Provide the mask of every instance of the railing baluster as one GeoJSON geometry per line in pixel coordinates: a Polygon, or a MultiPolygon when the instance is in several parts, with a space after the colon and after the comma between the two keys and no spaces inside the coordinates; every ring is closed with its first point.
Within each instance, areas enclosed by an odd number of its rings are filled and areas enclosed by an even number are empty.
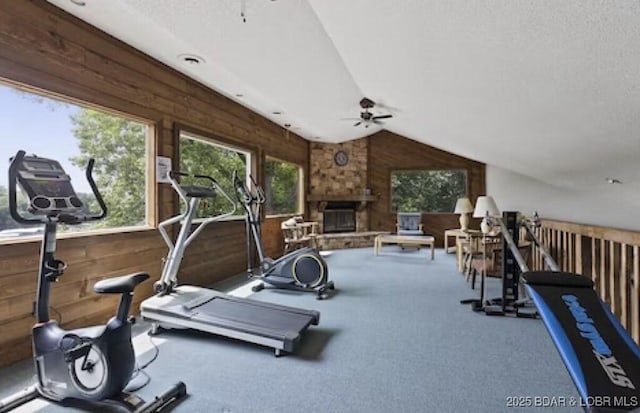
{"type": "Polygon", "coordinates": [[[600,241],[600,270],[599,274],[600,280],[600,296],[602,300],[606,302],[607,298],[608,298],[606,293],[607,289],[607,282],[605,269],[605,265],[606,259],[605,261],[606,242],[604,238],[600,241]]]}
{"type": "Polygon", "coordinates": [[[619,302],[617,294],[618,293],[617,282],[618,278],[616,275],[616,267],[615,269],[616,256],[615,252],[616,250],[615,246],[615,242],[609,240],[609,269],[608,276],[609,280],[608,287],[608,293],[610,309],[615,315],[619,316],[619,302]]]}
{"type": "Polygon", "coordinates": [[[570,272],[574,272],[574,268],[573,249],[573,240],[574,234],[569,232],[567,232],[568,240],[567,244],[568,254],[568,271],[570,272]]]}
{"type": "Polygon", "coordinates": [[[578,234],[575,234],[575,272],[578,274],[582,275],[583,273],[582,249],[582,235],[578,234]]]}
{"type": "Polygon", "coordinates": [[[627,244],[621,244],[620,267],[620,303],[621,309],[620,316],[620,320],[623,326],[627,329],[630,327],[628,317],[628,292],[629,292],[627,264],[627,244]]]}
{"type": "Polygon", "coordinates": [[[636,245],[633,246],[633,282],[631,298],[631,315],[632,329],[631,327],[632,336],[637,343],[640,343],[640,252],[640,248],[636,245]]]}
{"type": "Polygon", "coordinates": [[[596,253],[596,240],[593,236],[591,239],[591,278],[593,282],[597,285],[598,278],[597,275],[597,266],[596,262],[597,258],[596,253]]]}

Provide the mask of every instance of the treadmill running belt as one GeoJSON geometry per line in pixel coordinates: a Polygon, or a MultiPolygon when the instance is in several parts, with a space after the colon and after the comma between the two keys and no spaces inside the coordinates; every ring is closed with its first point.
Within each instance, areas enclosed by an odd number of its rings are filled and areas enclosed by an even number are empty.
{"type": "Polygon", "coordinates": [[[213,299],[193,309],[194,319],[201,313],[208,316],[215,315],[215,317],[258,327],[267,326],[273,330],[300,332],[309,326],[312,320],[308,315],[297,314],[286,311],[270,309],[268,311],[254,305],[250,302],[229,301],[221,297],[214,297],[213,299]]]}

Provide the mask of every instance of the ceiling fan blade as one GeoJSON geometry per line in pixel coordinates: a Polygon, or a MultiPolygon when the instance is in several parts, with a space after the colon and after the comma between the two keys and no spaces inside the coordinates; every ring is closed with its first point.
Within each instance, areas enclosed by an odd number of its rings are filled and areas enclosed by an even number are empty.
{"type": "Polygon", "coordinates": [[[359,121],[357,122],[353,125],[354,127],[359,126],[362,122],[363,121],[359,121]]]}
{"type": "Polygon", "coordinates": [[[351,117],[347,118],[340,118],[340,120],[361,120],[361,118],[354,117],[351,117]]]}
{"type": "Polygon", "coordinates": [[[372,118],[373,120],[382,119],[390,118],[394,115],[390,114],[386,114],[388,115],[381,115],[375,116],[372,118]]]}

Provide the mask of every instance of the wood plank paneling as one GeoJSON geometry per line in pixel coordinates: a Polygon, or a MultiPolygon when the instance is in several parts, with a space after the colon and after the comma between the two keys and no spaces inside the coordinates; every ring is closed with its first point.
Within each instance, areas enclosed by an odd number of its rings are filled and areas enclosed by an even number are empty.
{"type": "MultiPolygon", "coordinates": [[[[0,78],[29,87],[149,121],[156,126],[155,154],[172,157],[178,149],[174,144],[174,125],[186,125],[225,139],[237,146],[255,149],[259,158],[267,155],[300,165],[308,171],[309,146],[305,140],[238,104],[44,1],[10,1],[0,5],[0,78]]],[[[98,235],[58,240],[58,255],[70,265],[53,290],[52,304],[65,326],[69,328],[104,322],[114,313],[117,298],[93,295],[92,288],[95,282],[107,276],[138,270],[148,271],[153,279],[143,284],[136,291],[134,306],[152,293],[152,284],[159,276],[166,246],[155,229],[98,235]]],[[[0,366],[30,356],[30,330],[34,320],[31,311],[35,291],[39,245],[38,241],[16,244],[0,244],[0,366]]],[[[244,225],[242,221],[212,223],[186,251],[180,282],[207,285],[243,271],[246,265],[244,225]]],[[[168,185],[160,185],[156,191],[152,213],[160,220],[165,219],[175,211],[175,197],[168,185]]],[[[265,231],[264,238],[270,252],[281,251],[279,232],[265,231]]]]}
{"type": "MultiPolygon", "coordinates": [[[[379,197],[378,201],[370,204],[370,229],[376,231],[391,231],[395,233],[396,213],[391,211],[391,186],[390,179],[391,171],[401,169],[462,169],[467,171],[468,195],[474,204],[477,197],[486,193],[485,178],[485,165],[406,138],[387,131],[381,131],[369,137],[369,157],[368,167],[370,180],[369,185],[373,194],[379,197]]],[[[436,245],[442,245],[445,229],[459,228],[459,216],[455,214],[423,214],[422,221],[425,232],[436,237],[436,245]]],[[[478,228],[480,220],[471,219],[470,228],[478,228]]]]}

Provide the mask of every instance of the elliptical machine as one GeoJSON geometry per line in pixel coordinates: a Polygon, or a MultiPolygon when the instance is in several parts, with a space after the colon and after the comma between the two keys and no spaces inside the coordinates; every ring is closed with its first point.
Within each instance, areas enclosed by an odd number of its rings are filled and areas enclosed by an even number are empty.
{"type": "Polygon", "coordinates": [[[327,291],[335,289],[333,281],[328,281],[328,269],[325,261],[318,251],[309,247],[304,248],[293,251],[275,260],[265,256],[261,235],[260,209],[266,198],[262,189],[256,183],[252,176],[250,176],[253,188],[252,192],[238,175],[235,170],[233,178],[236,195],[239,201],[245,208],[246,235],[247,243],[247,272],[250,278],[260,278],[263,282],[251,287],[254,292],[264,289],[266,282],[274,288],[313,292],[317,294],[317,299],[323,299],[327,297],[327,291]],[[260,274],[253,274],[253,249],[254,243],[260,260],[260,274]]]}
{"type": "Polygon", "coordinates": [[[136,412],[156,412],[186,395],[186,386],[180,381],[162,395],[147,403],[133,394],[123,392],[133,375],[135,364],[135,356],[131,340],[131,327],[135,320],[129,313],[135,287],[150,277],[142,272],[103,280],[95,283],[94,292],[104,294],[120,294],[121,298],[116,315],[103,325],[65,331],[49,315],[49,305],[51,286],[65,272],[66,264],[55,257],[57,227],[59,223],[73,225],[100,220],[106,216],[107,208],[92,177],[94,159],[90,160],[86,169],[86,177],[101,210],[100,214],[87,214],[81,201],[76,194],[69,177],[57,161],[32,155],[26,157],[24,151],[20,151],[12,158],[9,170],[9,207],[12,218],[23,225],[44,224],[45,228],[41,249],[40,263],[35,310],[37,321],[32,330],[32,338],[37,383],[21,392],[0,401],[0,412],[6,412],[40,396],[46,399],[66,405],[77,405],[83,403],[101,402],[104,407],[114,404],[136,412]],[[22,216],[17,207],[17,188],[18,184],[29,198],[28,210],[31,216],[22,216]]]}

